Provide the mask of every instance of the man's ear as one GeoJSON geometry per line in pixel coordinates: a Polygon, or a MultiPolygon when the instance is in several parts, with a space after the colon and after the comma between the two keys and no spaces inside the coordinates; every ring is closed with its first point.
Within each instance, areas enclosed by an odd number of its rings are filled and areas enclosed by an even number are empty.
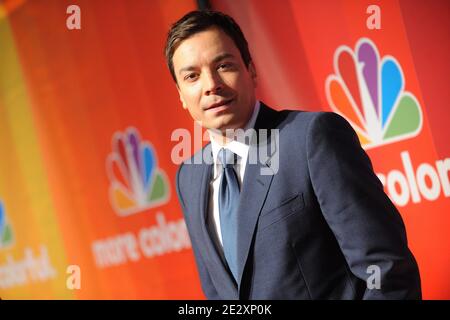
{"type": "Polygon", "coordinates": [[[250,73],[255,87],[257,86],[257,75],[255,66],[252,60],[251,62],[250,60],[249,64],[248,69],[250,73]]]}
{"type": "Polygon", "coordinates": [[[182,104],[183,109],[187,109],[187,105],[185,101],[182,96],[181,92],[178,86],[178,83],[176,86],[179,96],[179,98],[182,104]]]}

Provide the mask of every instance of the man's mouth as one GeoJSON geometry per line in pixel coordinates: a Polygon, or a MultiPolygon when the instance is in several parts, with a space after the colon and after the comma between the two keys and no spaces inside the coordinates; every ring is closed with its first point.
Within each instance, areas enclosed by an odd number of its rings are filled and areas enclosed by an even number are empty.
{"type": "Polygon", "coordinates": [[[215,109],[223,106],[226,105],[230,104],[234,99],[230,98],[232,99],[228,99],[220,101],[209,106],[205,109],[205,111],[215,109]]]}

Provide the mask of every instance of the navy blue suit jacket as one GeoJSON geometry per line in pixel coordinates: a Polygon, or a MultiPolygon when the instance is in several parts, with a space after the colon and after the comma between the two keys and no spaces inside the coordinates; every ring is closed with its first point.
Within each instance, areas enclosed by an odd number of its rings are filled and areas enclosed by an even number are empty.
{"type": "MultiPolygon", "coordinates": [[[[212,222],[208,218],[209,183],[211,179],[212,165],[200,161],[200,157],[211,161],[211,148],[209,144],[178,168],[176,181],[177,191],[188,229],[204,293],[208,299],[421,299],[420,279],[416,261],[408,248],[404,224],[398,211],[384,192],[382,185],[374,173],[370,160],[362,148],[354,131],[345,119],[334,113],[326,112],[276,111],[262,104],[254,129],[279,129],[279,140],[267,138],[264,143],[279,152],[276,159],[269,153],[272,157],[256,164],[248,162],[242,186],[238,211],[239,216],[238,239],[239,276],[237,282],[233,279],[210,231],[212,222]],[[367,287],[367,278],[373,285],[378,271],[370,268],[379,268],[380,289],[367,287]],[[262,174],[261,168],[275,168],[271,163],[278,160],[278,171],[274,174],[262,174]]],[[[259,138],[250,145],[250,152],[261,146],[263,142],[259,138]]]]}

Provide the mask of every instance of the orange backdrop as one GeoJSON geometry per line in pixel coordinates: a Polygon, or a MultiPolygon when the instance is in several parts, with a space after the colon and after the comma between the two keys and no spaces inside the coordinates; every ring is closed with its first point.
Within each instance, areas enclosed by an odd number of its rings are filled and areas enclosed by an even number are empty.
{"type": "Polygon", "coordinates": [[[175,299],[203,297],[185,228],[173,185],[176,169],[170,158],[172,145],[170,138],[174,128],[192,127],[189,116],[181,112],[175,88],[166,68],[163,52],[165,37],[170,24],[183,14],[196,7],[195,1],[153,1],[76,1],[81,10],[81,30],[69,30],[66,26],[66,9],[74,1],[12,1],[2,7],[3,15],[0,20],[0,80],[0,136],[2,157],[0,161],[0,197],[6,222],[13,235],[3,243],[0,254],[0,295],[4,298],[125,298],[175,299]],[[124,169],[127,157],[118,149],[132,147],[128,138],[131,128],[135,128],[134,136],[141,139],[135,144],[151,163],[144,171],[147,177],[149,198],[133,202],[133,194],[139,192],[139,186],[133,186],[130,170],[124,169]],[[81,273],[81,290],[69,290],[66,285],[68,265],[79,265],[81,273]],[[21,274],[21,264],[26,264],[25,276],[11,281],[10,273],[21,274]],[[41,262],[49,268],[40,267],[41,262]]]}
{"type": "MultiPolygon", "coordinates": [[[[125,299],[192,299],[203,298],[185,225],[176,198],[174,180],[177,166],[170,157],[175,143],[170,136],[178,127],[194,131],[190,115],[182,111],[175,86],[165,65],[163,50],[166,33],[171,23],[197,6],[194,0],[109,1],[37,1],[13,0],[0,3],[0,298],[125,299]],[[67,7],[77,4],[81,14],[81,30],[70,30],[66,27],[67,7]],[[67,270],[72,264],[79,267],[82,288],[74,289],[67,283],[73,275],[67,270]]],[[[381,30],[369,30],[366,24],[370,1],[256,0],[237,1],[213,0],[211,6],[231,14],[241,25],[249,41],[259,78],[258,96],[272,107],[336,111],[346,117],[358,132],[389,195],[400,210],[406,224],[410,246],[419,263],[425,298],[450,298],[449,178],[448,107],[449,7],[447,1],[376,1],[381,10],[381,30]],[[366,76],[369,64],[361,50],[375,53],[374,73],[366,76]]]]}
{"type": "Polygon", "coordinates": [[[298,109],[335,111],[346,117],[357,131],[388,194],[399,209],[406,225],[410,248],[418,261],[422,280],[424,299],[450,299],[450,239],[448,231],[450,226],[450,186],[449,181],[450,159],[449,129],[450,109],[446,106],[449,100],[450,44],[450,3],[444,0],[427,2],[412,0],[361,1],[343,0],[318,1],[308,0],[288,0],[284,1],[258,0],[238,1],[226,0],[212,0],[213,7],[234,16],[248,37],[259,78],[259,96],[270,105],[298,109]],[[381,29],[368,29],[367,21],[373,14],[367,7],[378,4],[381,29]],[[367,50],[378,53],[377,63],[371,63],[367,50]],[[377,127],[385,129],[386,135],[377,137],[377,127]],[[386,126],[382,126],[383,113],[387,118],[386,126]],[[371,116],[370,110],[375,108],[379,113],[371,116]],[[384,70],[383,61],[388,65],[384,70]]]}

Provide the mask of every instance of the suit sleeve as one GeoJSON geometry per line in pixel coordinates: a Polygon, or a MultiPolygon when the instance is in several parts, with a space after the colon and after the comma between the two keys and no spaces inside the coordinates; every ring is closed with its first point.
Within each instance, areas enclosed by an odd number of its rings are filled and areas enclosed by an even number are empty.
{"type": "Polygon", "coordinates": [[[309,125],[307,137],[307,149],[308,165],[313,188],[325,218],[336,238],[352,273],[357,277],[366,282],[376,267],[380,272],[380,289],[366,287],[364,299],[421,299],[420,277],[417,264],[407,245],[406,231],[401,216],[384,191],[381,183],[373,171],[372,165],[367,155],[361,147],[356,134],[346,120],[334,113],[320,113],[312,119],[309,125]]]}
{"type": "Polygon", "coordinates": [[[212,300],[216,300],[220,299],[220,298],[212,282],[209,274],[201,256],[191,234],[192,229],[190,226],[189,219],[181,191],[181,173],[183,165],[181,164],[177,171],[176,178],[176,189],[179,202],[182,208],[183,213],[187,227],[191,240],[193,250],[197,268],[199,275],[201,283],[202,289],[207,299],[212,300]]]}

